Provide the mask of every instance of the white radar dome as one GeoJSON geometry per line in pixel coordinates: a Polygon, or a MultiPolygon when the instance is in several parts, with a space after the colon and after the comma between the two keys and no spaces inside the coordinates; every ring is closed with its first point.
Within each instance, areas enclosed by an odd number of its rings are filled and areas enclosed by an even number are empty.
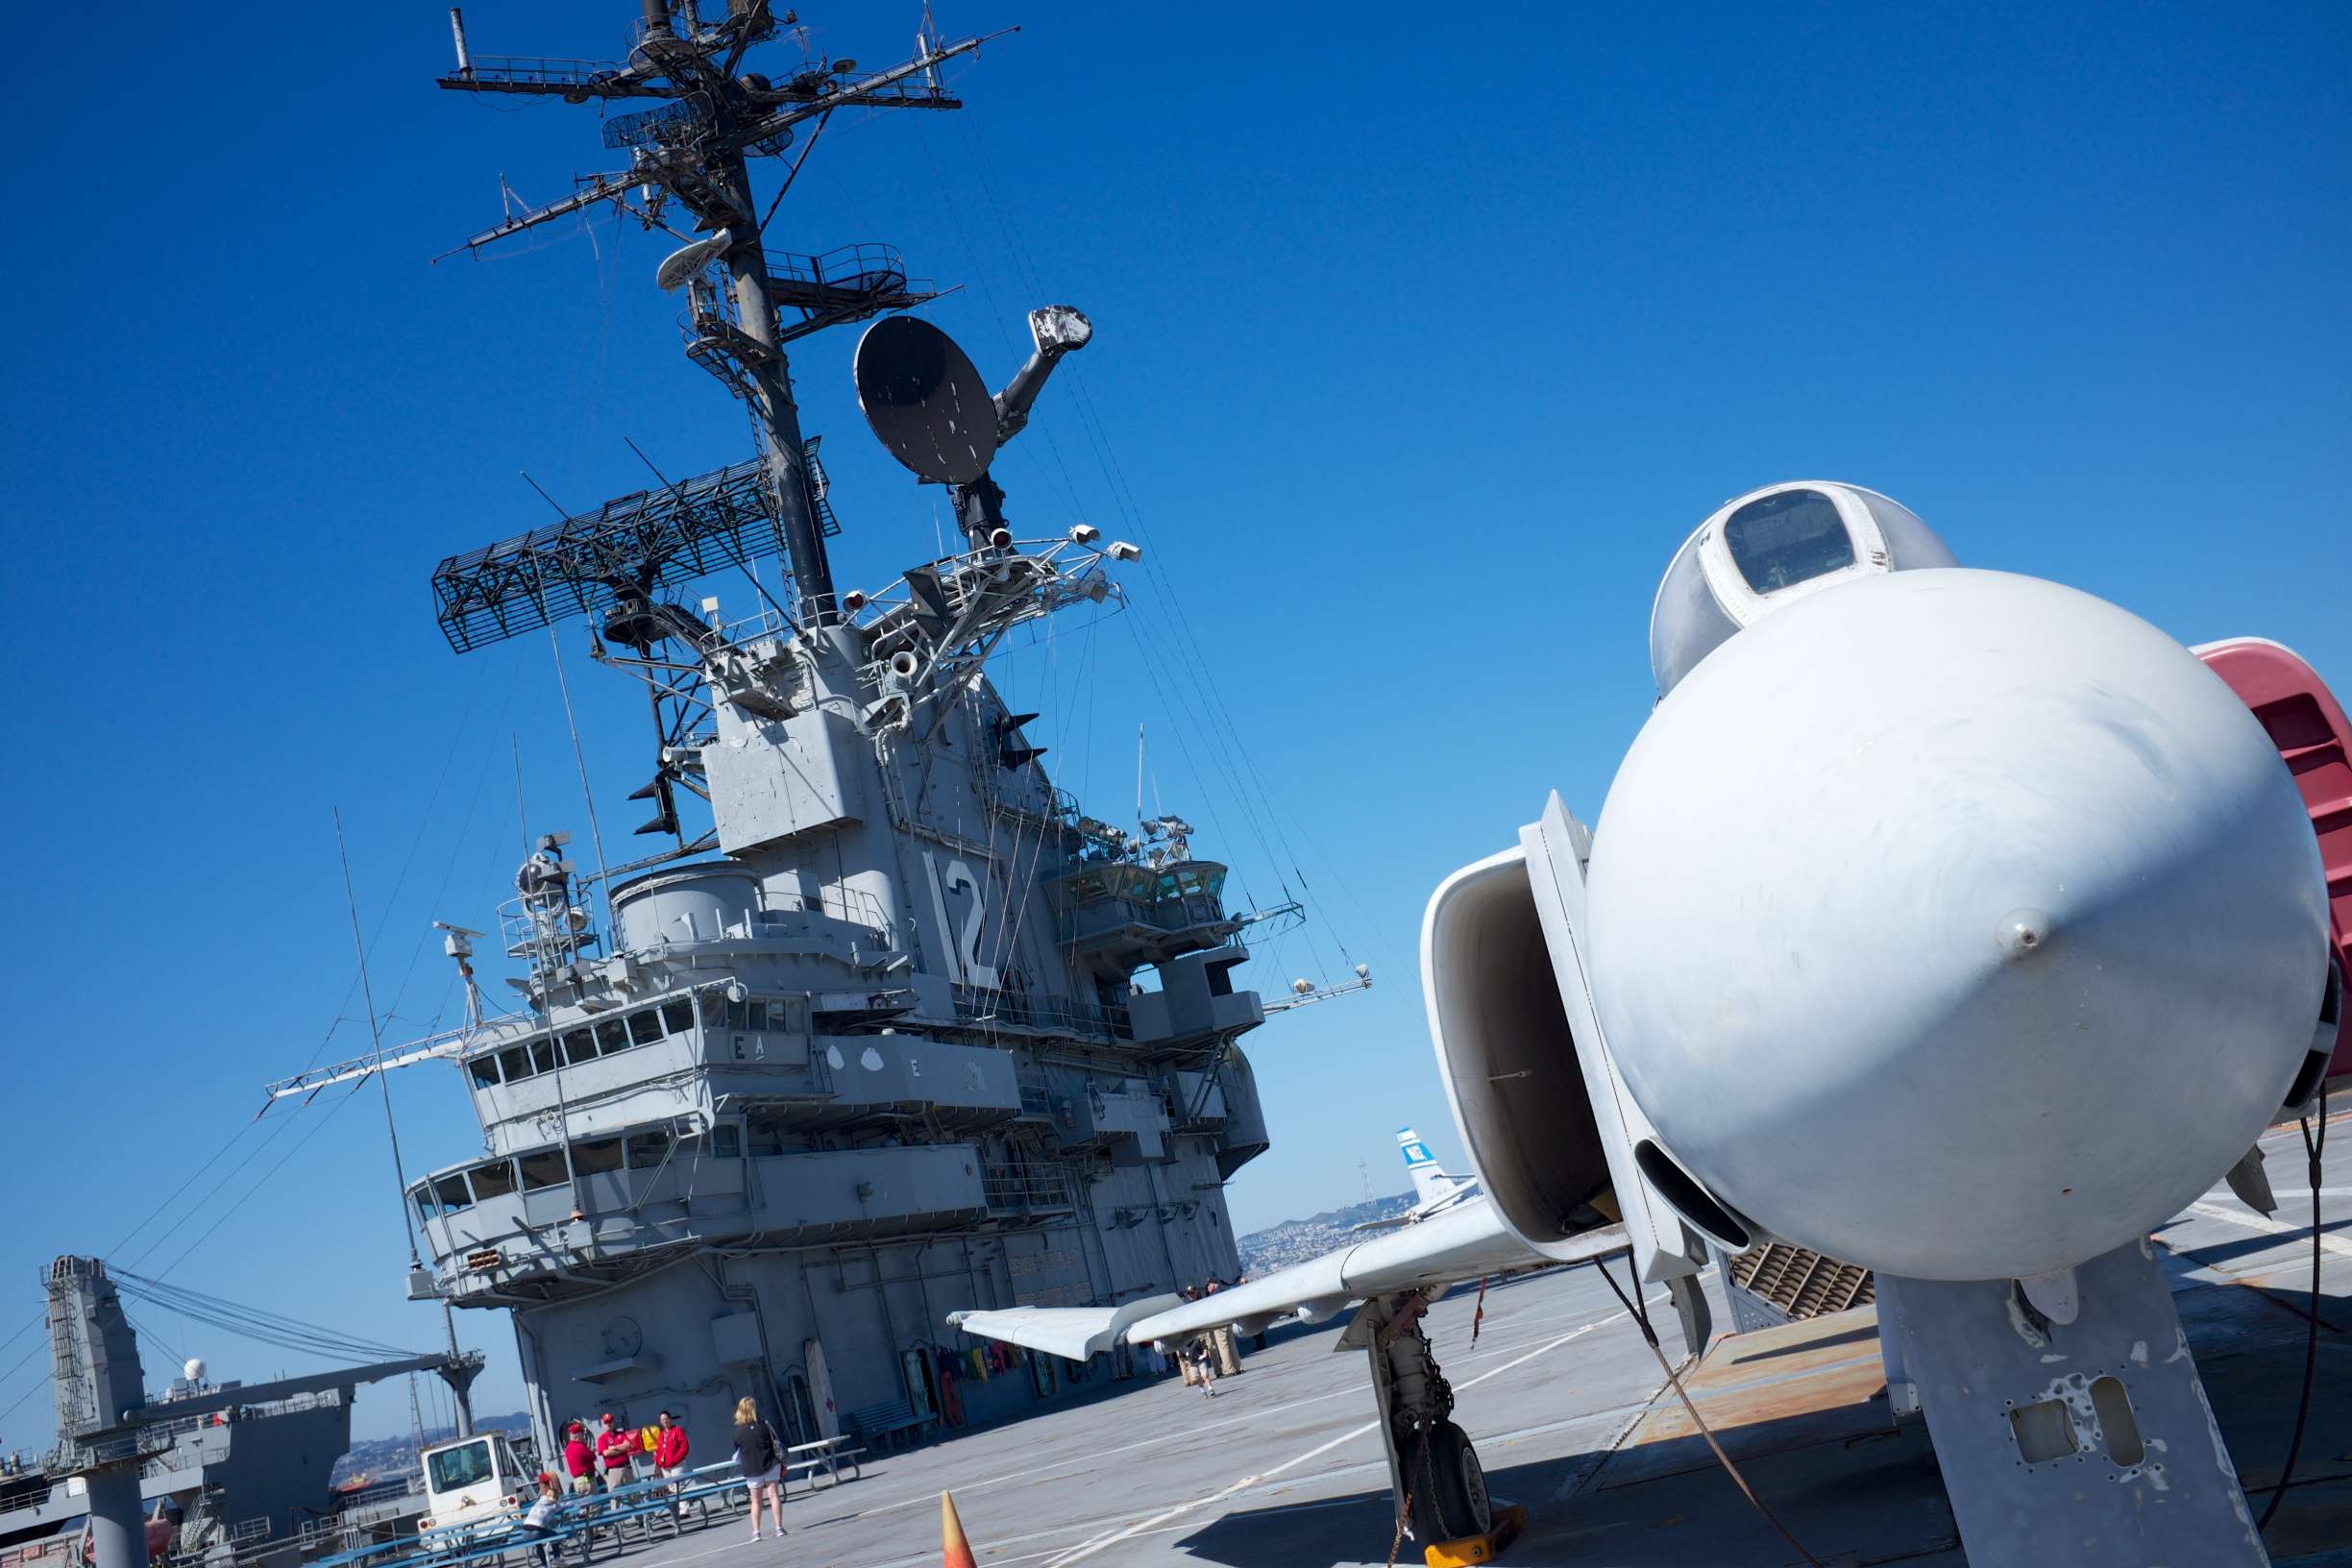
{"type": "Polygon", "coordinates": [[[2039,579],[1957,568],[1858,576],[1773,613],[1710,652],[1665,699],[1632,747],[1606,797],[1589,867],[1589,971],[1604,1031],[1666,1148],[1723,1200],[1787,1240],[1896,1275],[1947,1280],[2021,1277],[2070,1266],[2145,1236],[2217,1181],[2275,1115],[2311,1044],[2326,975],[2326,895],[2315,837],[2290,776],[2250,711],[2193,655],[2154,627],[2103,600],[2039,579]]]}
{"type": "Polygon", "coordinates": [[[207,1363],[200,1358],[190,1358],[184,1364],[184,1377],[192,1384],[200,1384],[205,1380],[207,1373],[207,1363]]]}

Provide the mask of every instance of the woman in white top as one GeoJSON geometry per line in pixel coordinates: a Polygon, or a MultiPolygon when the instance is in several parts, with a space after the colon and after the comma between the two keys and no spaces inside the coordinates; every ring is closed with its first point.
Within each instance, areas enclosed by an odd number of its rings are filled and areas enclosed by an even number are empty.
{"type": "MultiPolygon", "coordinates": [[[[543,1472],[538,1479],[538,1489],[536,1498],[515,1526],[513,1533],[517,1541],[546,1540],[554,1537],[556,1521],[561,1509],[561,1493],[555,1478],[543,1472]]],[[[538,1559],[543,1565],[551,1563],[551,1548],[543,1543],[535,1548],[538,1559]]]]}

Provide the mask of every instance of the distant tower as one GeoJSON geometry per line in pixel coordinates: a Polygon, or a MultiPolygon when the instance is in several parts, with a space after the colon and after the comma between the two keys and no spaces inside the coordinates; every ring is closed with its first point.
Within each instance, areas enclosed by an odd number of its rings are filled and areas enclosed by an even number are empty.
{"type": "Polygon", "coordinates": [[[50,1467],[71,1473],[84,1482],[95,1568],[131,1568],[146,1559],[138,1482],[142,1452],[138,1417],[146,1401],[137,1344],[113,1284],[100,1260],[67,1256],[54,1261],[45,1279],[59,1443],[50,1467]]]}
{"type": "Polygon", "coordinates": [[[1367,1161],[1360,1157],[1359,1167],[1362,1183],[1364,1198],[1368,1201],[1375,1196],[1367,1161]]]}

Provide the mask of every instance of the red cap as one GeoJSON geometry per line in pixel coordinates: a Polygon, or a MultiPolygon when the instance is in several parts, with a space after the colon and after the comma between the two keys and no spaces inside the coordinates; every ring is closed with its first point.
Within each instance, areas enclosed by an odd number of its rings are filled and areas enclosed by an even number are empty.
{"type": "Polygon", "coordinates": [[[583,1432],[584,1428],[581,1422],[575,1420],[567,1427],[567,1433],[576,1433],[583,1432]]]}
{"type": "Polygon", "coordinates": [[[602,1424],[609,1425],[615,1421],[615,1415],[611,1412],[604,1412],[601,1417],[602,1424]]]}

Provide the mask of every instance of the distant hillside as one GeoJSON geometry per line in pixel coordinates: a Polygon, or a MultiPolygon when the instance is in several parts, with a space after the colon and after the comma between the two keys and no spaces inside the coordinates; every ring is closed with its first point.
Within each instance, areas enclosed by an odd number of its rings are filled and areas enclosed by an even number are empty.
{"type": "Polygon", "coordinates": [[[1391,1217],[1411,1209],[1414,1195],[1408,1192],[1377,1198],[1302,1219],[1286,1221],[1239,1237],[1237,1244],[1244,1271],[1254,1276],[1316,1258],[1349,1242],[1352,1227],[1371,1220],[1391,1217]]]}
{"type": "MultiPolygon", "coordinates": [[[[420,1446],[429,1446],[455,1436],[454,1428],[441,1427],[427,1430],[421,1445],[414,1433],[356,1442],[332,1470],[331,1484],[339,1485],[358,1474],[379,1482],[417,1470],[420,1446]]],[[[477,1431],[499,1430],[512,1437],[528,1434],[531,1426],[527,1414],[521,1412],[477,1417],[477,1431]]]]}

